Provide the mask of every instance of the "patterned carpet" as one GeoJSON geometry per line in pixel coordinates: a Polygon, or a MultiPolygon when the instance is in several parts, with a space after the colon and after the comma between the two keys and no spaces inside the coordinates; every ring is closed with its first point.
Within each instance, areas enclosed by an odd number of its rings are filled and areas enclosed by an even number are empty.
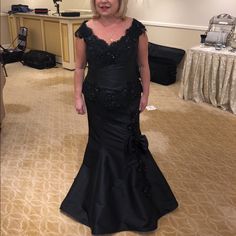
{"type": "MultiPolygon", "coordinates": [[[[23,66],[19,63],[7,65],[8,76],[4,92],[4,96],[6,107],[6,116],[1,133],[1,236],[87,236],[91,235],[89,228],[70,219],[59,211],[59,205],[67,192],[81,164],[87,139],[87,123],[86,116],[77,115],[73,106],[73,72],[57,68],[41,71],[23,66]]],[[[225,112],[206,104],[199,104],[184,101],[178,98],[179,83],[169,86],[163,86],[151,83],[150,105],[155,105],[159,109],[152,111],[146,111],[141,115],[142,130],[148,137],[151,151],[156,161],[166,177],[180,204],[178,209],[160,220],[158,230],[150,233],[122,232],[112,236],[135,236],[139,235],[152,236],[236,236],[236,117],[229,112],[225,112]]]]}

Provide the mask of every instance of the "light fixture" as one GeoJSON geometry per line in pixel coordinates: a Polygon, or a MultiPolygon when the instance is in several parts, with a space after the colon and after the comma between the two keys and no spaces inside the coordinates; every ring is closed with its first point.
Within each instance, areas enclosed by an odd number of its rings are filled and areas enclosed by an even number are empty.
{"type": "Polygon", "coordinates": [[[58,2],[62,2],[62,0],[53,0],[55,6],[57,10],[57,13],[60,17],[60,8],[59,10],[60,7],[58,2]]]}

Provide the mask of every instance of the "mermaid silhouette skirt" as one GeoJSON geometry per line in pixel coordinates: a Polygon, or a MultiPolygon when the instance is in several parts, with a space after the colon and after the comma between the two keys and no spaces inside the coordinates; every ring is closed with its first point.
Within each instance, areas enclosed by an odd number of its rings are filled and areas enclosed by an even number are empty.
{"type": "Polygon", "coordinates": [[[98,72],[90,70],[83,86],[83,92],[85,97],[87,109],[89,129],[89,136],[83,162],[77,175],[66,197],[62,203],[60,209],[65,213],[81,223],[90,227],[93,234],[104,234],[122,231],[137,231],[144,232],[151,231],[157,228],[157,220],[165,214],[177,208],[178,204],[168,184],[149,151],[147,138],[141,134],[139,126],[139,103],[142,90],[140,82],[134,75],[131,83],[116,83],[111,85],[110,78],[116,81],[121,77],[127,75],[122,74],[122,69],[113,66],[98,72]]]}

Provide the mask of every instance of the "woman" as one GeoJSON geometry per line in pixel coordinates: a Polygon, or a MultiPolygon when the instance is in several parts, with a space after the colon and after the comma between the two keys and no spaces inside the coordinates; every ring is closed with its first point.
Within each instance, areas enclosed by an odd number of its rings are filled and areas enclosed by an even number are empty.
{"type": "Polygon", "coordinates": [[[82,165],[76,178],[61,206],[61,210],[78,221],[90,227],[93,234],[105,234],[128,230],[145,232],[157,229],[157,221],[160,217],[176,208],[178,204],[169,186],[148,149],[148,143],[146,137],[141,134],[139,126],[139,113],[145,109],[148,101],[150,79],[148,61],[148,41],[144,26],[138,21],[125,16],[128,0],[91,0],[91,4],[94,15],[93,19],[84,22],[76,32],[77,42],[76,40],[77,58],[75,73],[75,104],[77,112],[83,114],[88,113],[89,133],[88,142],[82,165]],[[88,72],[84,81],[84,69],[88,62],[88,72]]]}

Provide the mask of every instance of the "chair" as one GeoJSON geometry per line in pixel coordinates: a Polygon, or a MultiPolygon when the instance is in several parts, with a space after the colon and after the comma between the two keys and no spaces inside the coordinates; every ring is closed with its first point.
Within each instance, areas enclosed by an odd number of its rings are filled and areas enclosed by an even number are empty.
{"type": "Polygon", "coordinates": [[[25,27],[20,27],[18,36],[15,39],[7,49],[3,47],[0,45],[1,50],[0,55],[0,61],[3,67],[6,77],[8,76],[7,73],[5,66],[7,64],[17,62],[22,60],[22,57],[26,48],[27,39],[28,29],[25,27]],[[15,48],[11,48],[11,47],[14,43],[17,39],[17,45],[15,48]]]}

